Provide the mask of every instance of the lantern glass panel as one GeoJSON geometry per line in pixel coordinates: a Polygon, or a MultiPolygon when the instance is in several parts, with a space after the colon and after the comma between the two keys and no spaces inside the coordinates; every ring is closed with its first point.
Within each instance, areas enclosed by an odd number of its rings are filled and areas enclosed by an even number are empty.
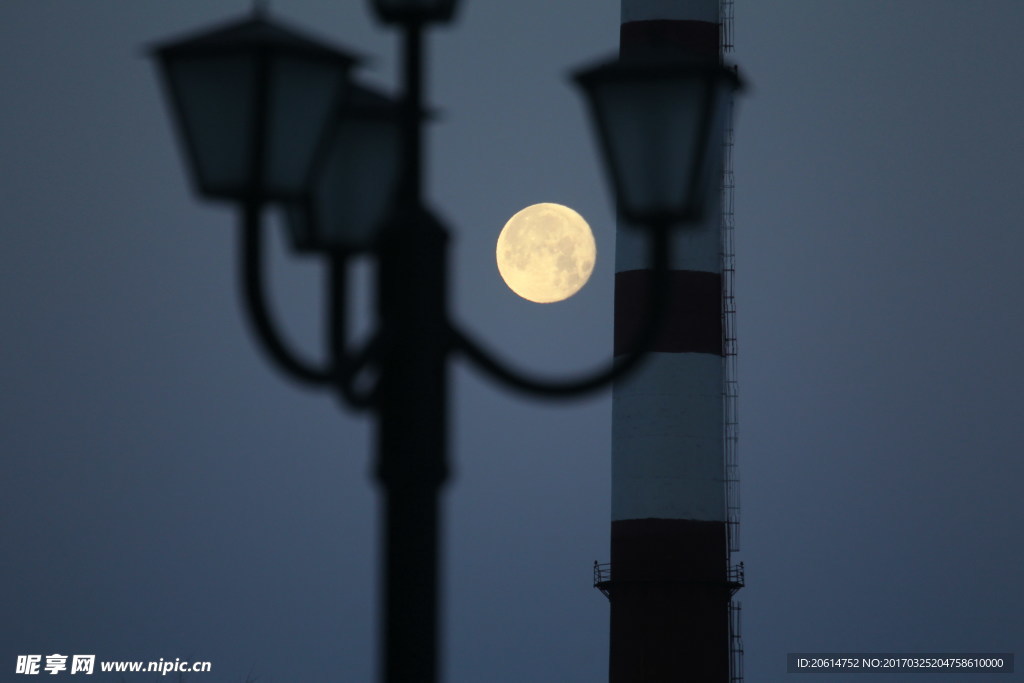
{"type": "Polygon", "coordinates": [[[357,116],[340,120],[333,143],[332,156],[317,188],[318,224],[324,231],[324,237],[329,244],[354,248],[365,248],[371,245],[394,200],[400,165],[399,152],[400,132],[396,119],[357,116]]]}
{"type": "Polygon", "coordinates": [[[193,175],[202,193],[211,196],[240,196],[248,186],[255,120],[256,72],[255,61],[244,55],[227,54],[214,56],[168,58],[165,62],[166,76],[193,169],[193,175]]]}
{"type": "Polygon", "coordinates": [[[331,62],[278,55],[268,65],[269,93],[267,129],[264,137],[267,148],[263,166],[264,177],[262,190],[267,197],[284,200],[297,198],[309,183],[314,156],[325,137],[329,123],[337,113],[336,106],[343,94],[346,74],[331,62]]]}
{"type": "Polygon", "coordinates": [[[619,201],[625,215],[658,215],[679,214],[685,211],[695,176],[695,162],[699,155],[707,87],[699,80],[644,79],[637,81],[616,80],[598,84],[593,90],[594,104],[604,132],[610,164],[619,196],[619,201]]]}

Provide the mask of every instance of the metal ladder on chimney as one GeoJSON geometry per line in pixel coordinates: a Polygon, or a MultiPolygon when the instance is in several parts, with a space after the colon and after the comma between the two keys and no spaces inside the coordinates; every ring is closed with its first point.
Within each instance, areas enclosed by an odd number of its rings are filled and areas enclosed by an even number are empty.
{"type": "MultiPolygon", "coordinates": [[[[739,550],[739,524],[740,516],[738,460],[738,413],[737,342],[734,282],[735,268],[734,233],[734,178],[732,162],[733,140],[732,105],[730,101],[723,153],[723,166],[721,196],[722,279],[723,357],[724,380],[723,385],[723,443],[724,447],[728,544],[730,554],[739,550]]],[[[730,683],[743,683],[743,644],[741,632],[741,602],[729,600],[729,629],[730,683]]],[[[720,0],[719,12],[720,22],[720,47],[723,57],[734,50],[734,0],[720,0]]],[[[733,593],[744,584],[742,562],[737,568],[739,572],[733,593]]]]}

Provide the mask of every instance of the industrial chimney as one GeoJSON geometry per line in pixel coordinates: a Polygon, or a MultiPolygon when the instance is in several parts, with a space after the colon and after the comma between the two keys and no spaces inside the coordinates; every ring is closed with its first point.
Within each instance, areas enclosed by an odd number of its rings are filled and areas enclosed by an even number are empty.
{"type": "MultiPolygon", "coordinates": [[[[731,597],[742,584],[742,567],[732,568],[730,554],[736,548],[735,385],[732,293],[731,122],[726,122],[729,132],[724,150],[723,195],[699,224],[689,226],[675,235],[670,280],[672,304],[662,335],[650,346],[651,356],[639,371],[614,385],[613,396],[611,563],[595,566],[595,584],[611,599],[610,683],[725,683],[742,679],[736,604],[731,597]]],[[[730,43],[731,2],[727,0],[621,0],[620,58],[625,61],[650,52],[691,54],[718,59],[730,43]]],[[[617,234],[615,296],[615,354],[626,353],[628,341],[637,337],[633,312],[644,303],[651,280],[642,232],[621,227],[617,234]]]]}

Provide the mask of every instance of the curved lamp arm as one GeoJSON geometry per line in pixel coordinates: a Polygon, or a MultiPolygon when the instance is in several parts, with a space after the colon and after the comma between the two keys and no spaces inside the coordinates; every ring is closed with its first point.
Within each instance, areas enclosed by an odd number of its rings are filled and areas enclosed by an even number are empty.
{"type": "Polygon", "coordinates": [[[378,356],[379,340],[379,333],[375,334],[365,345],[354,354],[350,355],[346,348],[347,338],[346,304],[347,300],[347,263],[350,255],[346,252],[339,250],[330,252],[328,256],[328,290],[326,299],[328,308],[326,319],[328,320],[327,345],[334,363],[334,367],[331,376],[338,397],[344,405],[359,409],[366,409],[375,405],[377,394],[377,385],[363,392],[357,391],[355,385],[356,376],[378,356]]]}
{"type": "Polygon", "coordinates": [[[244,207],[243,224],[241,234],[241,268],[243,299],[248,319],[263,349],[281,370],[304,383],[314,385],[325,385],[332,381],[334,374],[330,368],[315,367],[297,356],[289,349],[278,333],[269,309],[263,285],[263,238],[261,232],[261,209],[257,202],[247,202],[244,207]]]}
{"type": "Polygon", "coordinates": [[[332,385],[346,404],[356,408],[370,407],[375,399],[375,388],[365,393],[356,392],[353,378],[376,356],[377,342],[374,338],[352,357],[346,350],[346,268],[348,255],[343,252],[332,252],[329,259],[328,290],[326,300],[328,308],[328,347],[332,361],[330,366],[318,367],[301,358],[290,349],[278,333],[278,328],[271,314],[264,288],[264,265],[261,211],[257,203],[248,203],[244,209],[241,252],[242,260],[241,269],[245,308],[248,319],[263,349],[282,371],[299,381],[313,386],[332,385]]]}
{"type": "Polygon", "coordinates": [[[463,331],[453,326],[452,332],[454,348],[465,354],[484,371],[511,387],[530,394],[551,398],[564,398],[592,392],[627,374],[638,367],[641,360],[648,355],[647,350],[660,332],[668,306],[668,224],[651,226],[650,245],[650,259],[653,275],[653,293],[646,321],[629,353],[610,362],[604,368],[585,376],[574,379],[556,381],[532,377],[512,367],[496,357],[480,343],[472,339],[463,331]]]}

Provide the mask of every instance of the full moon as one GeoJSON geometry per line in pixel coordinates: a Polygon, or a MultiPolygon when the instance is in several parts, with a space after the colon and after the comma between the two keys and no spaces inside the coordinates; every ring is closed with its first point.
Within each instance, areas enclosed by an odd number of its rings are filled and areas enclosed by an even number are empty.
{"type": "Polygon", "coordinates": [[[592,273],[596,257],[596,245],[590,226],[577,212],[563,205],[552,203],[539,203],[524,208],[510,218],[499,235],[496,250],[497,267],[502,278],[511,290],[521,297],[537,303],[549,303],[567,299],[583,287],[592,273]]]}

